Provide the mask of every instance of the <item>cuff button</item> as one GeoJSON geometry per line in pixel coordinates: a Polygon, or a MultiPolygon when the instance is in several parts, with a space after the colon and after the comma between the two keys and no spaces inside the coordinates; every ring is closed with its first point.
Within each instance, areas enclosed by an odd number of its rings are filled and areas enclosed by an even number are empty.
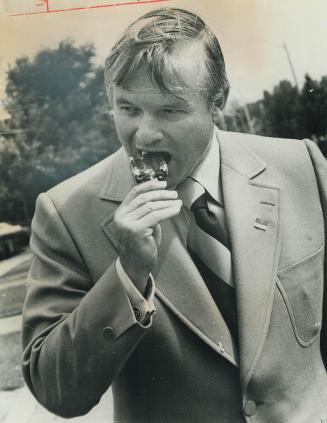
{"type": "Polygon", "coordinates": [[[138,322],[141,320],[142,315],[141,310],[137,307],[133,307],[133,311],[136,319],[138,322]]]}
{"type": "Polygon", "coordinates": [[[255,414],[256,410],[256,403],[254,401],[250,400],[249,400],[245,403],[244,410],[245,415],[250,417],[251,416],[255,414]]]}
{"type": "Polygon", "coordinates": [[[109,327],[105,327],[103,330],[102,334],[105,339],[108,340],[114,340],[115,338],[115,334],[113,328],[109,327]]]}

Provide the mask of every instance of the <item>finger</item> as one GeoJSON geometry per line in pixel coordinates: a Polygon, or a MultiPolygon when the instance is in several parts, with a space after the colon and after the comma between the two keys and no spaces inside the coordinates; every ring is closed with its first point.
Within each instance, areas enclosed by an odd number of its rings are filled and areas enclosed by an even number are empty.
{"type": "Polygon", "coordinates": [[[153,212],[159,210],[172,207],[177,206],[181,207],[181,200],[175,200],[155,201],[151,201],[147,202],[141,206],[129,213],[129,217],[134,220],[137,220],[142,218],[148,214],[153,212]]]}
{"type": "Polygon", "coordinates": [[[134,198],[143,193],[150,191],[161,190],[165,190],[167,186],[167,181],[163,181],[151,180],[152,181],[147,181],[138,185],[134,186],[127,195],[124,201],[128,203],[134,199],[134,198]]]}
{"type": "Polygon", "coordinates": [[[140,194],[129,203],[125,205],[125,213],[129,213],[151,202],[167,201],[171,200],[175,200],[178,198],[178,194],[176,191],[162,190],[158,190],[156,191],[152,191],[140,194]]]}
{"type": "Polygon", "coordinates": [[[140,225],[141,226],[145,229],[148,228],[152,228],[159,224],[161,222],[168,219],[178,215],[180,212],[182,202],[180,200],[176,200],[180,203],[179,204],[166,208],[154,211],[146,215],[141,219],[138,221],[140,225]]]}

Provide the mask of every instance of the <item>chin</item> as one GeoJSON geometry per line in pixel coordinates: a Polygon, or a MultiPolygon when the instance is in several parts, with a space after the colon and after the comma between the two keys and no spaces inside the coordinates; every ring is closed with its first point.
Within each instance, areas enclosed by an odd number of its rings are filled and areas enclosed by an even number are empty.
{"type": "Polygon", "coordinates": [[[171,190],[175,189],[178,184],[178,183],[171,178],[169,177],[168,177],[165,179],[167,183],[167,189],[171,189],[171,190]]]}
{"type": "Polygon", "coordinates": [[[192,170],[188,170],[183,167],[183,163],[182,162],[178,162],[174,160],[170,160],[168,164],[168,174],[166,178],[165,179],[167,182],[167,188],[170,189],[174,189],[181,183],[191,174],[192,170]]]}
{"type": "Polygon", "coordinates": [[[167,188],[170,189],[174,189],[185,180],[185,177],[174,177],[173,175],[166,177],[167,184],[167,188]]]}

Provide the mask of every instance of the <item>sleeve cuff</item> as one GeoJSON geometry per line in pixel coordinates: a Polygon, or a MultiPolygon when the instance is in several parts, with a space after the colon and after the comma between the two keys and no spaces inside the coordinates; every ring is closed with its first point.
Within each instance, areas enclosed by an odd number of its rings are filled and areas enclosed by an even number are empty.
{"type": "Polygon", "coordinates": [[[132,307],[136,319],[139,323],[144,324],[148,323],[152,314],[156,311],[154,304],[155,283],[152,274],[149,275],[148,282],[145,291],[145,295],[143,296],[129,277],[123,268],[120,261],[119,256],[116,261],[116,270],[119,277],[124,286],[127,295],[132,307]]]}

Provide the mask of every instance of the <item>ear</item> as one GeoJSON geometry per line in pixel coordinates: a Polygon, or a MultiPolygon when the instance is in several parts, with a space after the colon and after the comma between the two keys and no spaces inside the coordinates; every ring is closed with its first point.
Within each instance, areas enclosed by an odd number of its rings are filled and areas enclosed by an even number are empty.
{"type": "Polygon", "coordinates": [[[221,117],[222,113],[222,110],[225,104],[225,100],[224,93],[221,92],[216,94],[211,103],[211,113],[213,122],[217,122],[221,117]]]}
{"type": "Polygon", "coordinates": [[[219,97],[219,95],[212,101],[211,106],[211,112],[212,122],[219,128],[223,130],[227,130],[224,113],[223,112],[223,107],[225,103],[224,97],[223,99],[221,95],[219,97]]]}
{"type": "Polygon", "coordinates": [[[218,122],[220,122],[222,114],[222,109],[221,107],[222,103],[222,99],[221,95],[216,95],[211,104],[211,114],[212,120],[216,126],[218,122]]]}
{"type": "Polygon", "coordinates": [[[215,124],[218,121],[221,115],[221,110],[218,104],[218,102],[214,101],[213,100],[211,107],[211,114],[212,120],[215,124]]]}

